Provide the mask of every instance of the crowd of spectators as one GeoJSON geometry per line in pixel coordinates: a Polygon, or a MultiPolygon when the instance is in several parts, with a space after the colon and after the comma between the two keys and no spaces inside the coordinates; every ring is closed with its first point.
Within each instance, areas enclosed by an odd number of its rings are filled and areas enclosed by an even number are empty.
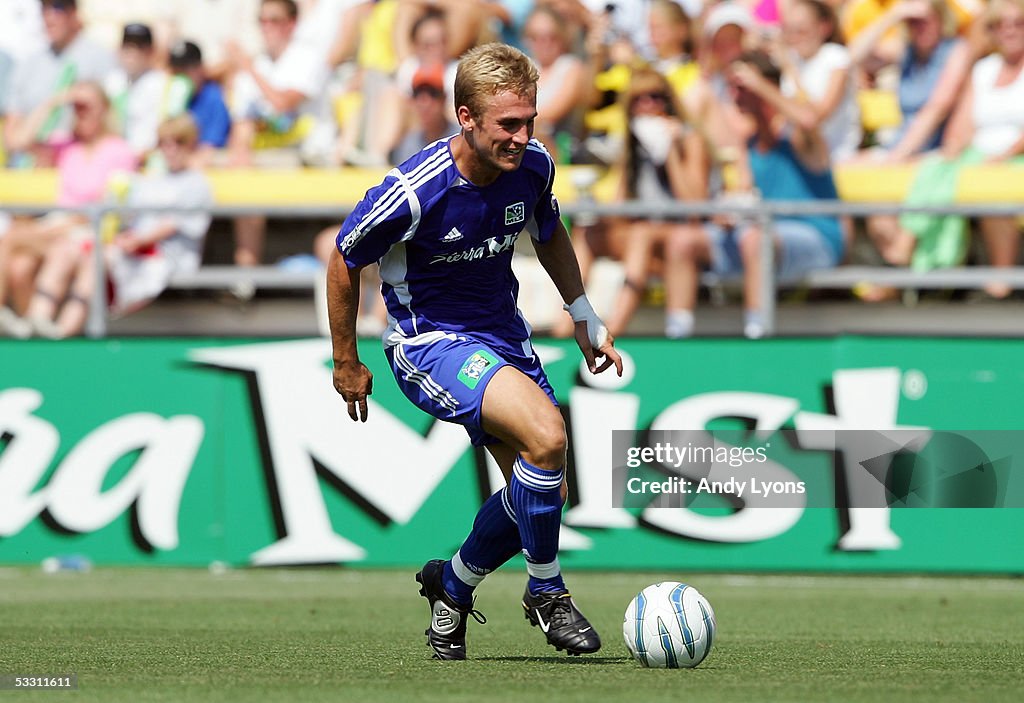
{"type": "MultiPolygon", "coordinates": [[[[456,59],[473,44],[500,39],[518,46],[534,59],[540,72],[536,136],[560,164],[596,164],[618,175],[617,199],[651,202],[834,199],[833,168],[844,164],[916,165],[909,203],[948,203],[964,166],[1018,160],[1024,149],[1024,0],[451,0],[199,0],[120,2],[109,0],[6,0],[0,6],[0,112],[7,169],[57,167],[63,208],[108,201],[166,207],[210,204],[204,171],[213,168],[387,167],[458,129],[451,98],[456,59]],[[868,91],[896,103],[903,118],[895,125],[867,125],[860,108],[868,91]]],[[[621,260],[626,279],[608,319],[613,334],[623,333],[653,279],[664,284],[668,337],[693,335],[700,270],[743,276],[747,336],[759,337],[757,265],[763,233],[754,224],[727,217],[609,218],[574,225],[574,243],[585,273],[596,256],[621,260]]],[[[85,294],[92,289],[89,223],[74,214],[12,219],[0,213],[0,334],[66,336],[81,330],[85,294]]],[[[120,271],[122,288],[143,291],[121,308],[132,308],[159,293],[171,271],[197,266],[208,218],[154,216],[109,226],[111,271],[120,271]],[[153,285],[137,283],[146,270],[153,285]]],[[[885,262],[923,270],[966,262],[970,224],[961,218],[908,215],[869,217],[862,227],[885,262]]],[[[779,273],[793,276],[843,263],[859,224],[845,218],[805,217],[778,221],[774,234],[779,273]]],[[[1020,252],[1016,218],[983,217],[978,220],[983,255],[992,266],[1013,266],[1020,252]]],[[[234,262],[242,267],[264,263],[265,218],[236,217],[234,262]]],[[[985,291],[998,299],[1011,294],[1010,286],[993,280],[985,291]]],[[[881,300],[888,292],[874,289],[862,297],[881,300]]]]}

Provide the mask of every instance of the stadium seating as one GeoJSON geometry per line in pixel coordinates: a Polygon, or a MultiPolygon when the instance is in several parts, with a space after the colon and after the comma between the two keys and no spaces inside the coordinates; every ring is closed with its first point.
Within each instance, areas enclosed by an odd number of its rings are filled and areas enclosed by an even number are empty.
{"type": "MultiPolygon", "coordinates": [[[[322,208],[339,207],[339,217],[360,198],[367,189],[379,182],[387,169],[349,168],[337,169],[265,170],[224,169],[208,171],[217,207],[322,208]]],[[[994,271],[979,266],[921,273],[899,268],[850,266],[817,272],[798,281],[784,282],[815,288],[848,288],[857,282],[917,288],[980,287],[994,271]]],[[[902,203],[913,179],[914,167],[857,165],[836,168],[837,186],[842,200],[851,203],[902,203]]],[[[170,288],[228,289],[242,280],[259,288],[313,288],[313,274],[286,272],[273,265],[239,269],[233,266],[205,266],[193,275],[175,277],[170,288]]],[[[1024,202],[1024,168],[1010,165],[986,165],[967,169],[959,185],[957,203],[965,204],[1024,202]]],[[[57,187],[56,170],[0,171],[0,204],[10,207],[44,207],[54,204],[57,187]]],[[[574,184],[574,170],[591,167],[560,167],[554,193],[564,205],[574,203],[579,195],[574,184]]],[[[593,186],[592,194],[597,202],[612,202],[616,188],[615,176],[607,173],[593,186]]],[[[1002,271],[1002,278],[1008,273],[1014,282],[1024,281],[1024,270],[1002,271]]],[[[704,275],[706,285],[722,283],[715,276],[704,275]]]]}
{"type": "MultiPolygon", "coordinates": [[[[387,169],[366,169],[350,167],[341,169],[272,170],[262,169],[211,170],[207,172],[213,188],[216,204],[221,207],[238,206],[297,207],[302,206],[349,206],[355,203],[367,189],[380,181],[387,169]]],[[[842,201],[859,203],[878,202],[895,203],[902,202],[913,178],[913,166],[856,166],[840,166],[836,170],[837,187],[842,201]]],[[[966,169],[959,187],[957,203],[999,203],[1024,201],[1024,167],[1009,165],[986,165],[966,169]]],[[[55,203],[58,176],[54,170],[37,169],[29,171],[0,170],[0,206],[46,207],[55,203]]],[[[554,192],[562,203],[572,203],[578,198],[572,175],[579,167],[560,167],[554,192]]],[[[593,194],[598,202],[610,202],[615,189],[614,178],[607,174],[594,187],[593,194]]]]}

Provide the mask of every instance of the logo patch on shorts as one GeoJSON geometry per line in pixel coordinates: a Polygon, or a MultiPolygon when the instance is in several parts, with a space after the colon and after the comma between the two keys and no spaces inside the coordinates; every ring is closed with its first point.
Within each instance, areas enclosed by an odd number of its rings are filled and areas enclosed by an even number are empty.
{"type": "Polygon", "coordinates": [[[473,353],[463,365],[457,376],[459,381],[471,389],[475,389],[477,385],[488,369],[498,363],[498,359],[486,351],[481,349],[473,353]]]}
{"type": "Polygon", "coordinates": [[[524,202],[517,202],[506,207],[505,212],[505,226],[522,223],[525,221],[525,206],[524,202]]]}

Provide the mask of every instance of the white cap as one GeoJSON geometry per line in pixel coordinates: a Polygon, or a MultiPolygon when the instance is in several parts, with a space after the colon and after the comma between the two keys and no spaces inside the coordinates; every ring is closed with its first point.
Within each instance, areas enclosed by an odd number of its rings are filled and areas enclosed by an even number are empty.
{"type": "Polygon", "coordinates": [[[751,30],[754,26],[754,18],[746,7],[737,2],[728,1],[716,4],[710,10],[703,24],[703,32],[706,37],[713,37],[724,27],[730,25],[736,25],[745,30],[751,30]]]}

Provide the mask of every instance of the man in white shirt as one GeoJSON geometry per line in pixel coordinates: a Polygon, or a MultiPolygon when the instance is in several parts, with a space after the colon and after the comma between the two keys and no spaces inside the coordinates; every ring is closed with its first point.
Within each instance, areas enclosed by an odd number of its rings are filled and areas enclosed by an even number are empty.
{"type": "MultiPolygon", "coordinates": [[[[294,0],[262,0],[258,19],[265,46],[264,52],[252,58],[236,45],[230,48],[229,53],[236,67],[232,90],[231,108],[233,125],[228,147],[230,166],[296,167],[313,158],[320,147],[329,148],[333,141],[333,134],[325,135],[324,128],[329,122],[317,119],[325,113],[324,88],[327,76],[326,62],[312,49],[292,40],[298,23],[298,9],[294,0]]],[[[236,243],[235,260],[238,265],[257,265],[261,259],[265,227],[265,217],[238,217],[235,222],[236,243]]]]}

